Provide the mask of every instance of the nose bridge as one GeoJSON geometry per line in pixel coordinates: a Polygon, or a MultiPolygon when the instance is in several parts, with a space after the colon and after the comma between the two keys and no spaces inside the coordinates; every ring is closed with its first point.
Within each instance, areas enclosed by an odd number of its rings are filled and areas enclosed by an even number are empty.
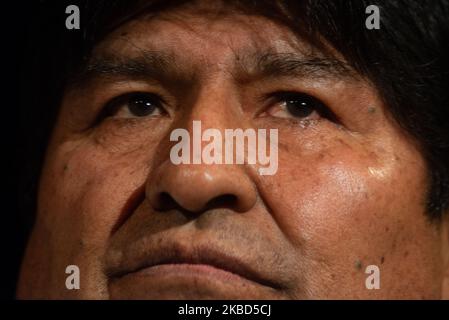
{"type": "MultiPolygon", "coordinates": [[[[174,203],[178,207],[191,212],[199,212],[209,209],[213,206],[224,206],[239,212],[247,211],[254,206],[257,196],[255,187],[244,166],[236,164],[229,164],[204,161],[203,153],[205,148],[215,140],[221,140],[215,146],[224,148],[223,138],[225,129],[243,127],[243,117],[239,116],[240,110],[238,96],[232,87],[220,81],[216,81],[199,91],[194,103],[177,126],[174,130],[180,129],[177,142],[170,145],[171,149],[181,145],[180,152],[188,151],[188,161],[177,162],[168,156],[159,166],[155,167],[149,177],[147,184],[147,198],[156,211],[172,209],[174,203]]],[[[223,152],[216,147],[214,152],[223,152]]]]}
{"type": "Polygon", "coordinates": [[[191,120],[201,120],[202,124],[204,128],[211,128],[222,129],[241,126],[242,117],[241,116],[241,103],[239,96],[238,88],[234,84],[230,75],[226,70],[220,69],[206,77],[206,83],[200,89],[191,110],[190,116],[191,120]]]}

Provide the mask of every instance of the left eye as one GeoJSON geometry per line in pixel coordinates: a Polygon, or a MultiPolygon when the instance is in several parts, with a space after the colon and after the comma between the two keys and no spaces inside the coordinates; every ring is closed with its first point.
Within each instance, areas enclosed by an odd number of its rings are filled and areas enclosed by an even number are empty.
{"type": "Polygon", "coordinates": [[[136,94],[129,96],[123,104],[126,106],[130,114],[137,117],[143,117],[155,114],[157,112],[161,110],[161,104],[160,100],[156,97],[150,94],[140,93],[141,94],[136,94]]]}
{"type": "Polygon", "coordinates": [[[287,97],[284,102],[286,108],[291,115],[298,118],[304,118],[311,115],[316,109],[316,101],[307,96],[303,96],[295,95],[296,96],[287,97]]]}
{"type": "Polygon", "coordinates": [[[269,112],[271,116],[283,118],[311,119],[316,119],[326,113],[326,108],[324,104],[317,99],[311,96],[305,94],[299,93],[280,93],[275,96],[277,103],[269,112]]]}
{"type": "Polygon", "coordinates": [[[153,98],[148,96],[148,95],[143,94],[139,94],[133,96],[129,98],[127,105],[129,112],[133,115],[137,117],[144,117],[154,113],[158,107],[157,103],[155,102],[153,98]]]}

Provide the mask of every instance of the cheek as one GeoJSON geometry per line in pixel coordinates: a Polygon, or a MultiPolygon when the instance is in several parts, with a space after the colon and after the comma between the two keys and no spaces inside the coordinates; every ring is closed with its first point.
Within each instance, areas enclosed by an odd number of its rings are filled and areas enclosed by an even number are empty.
{"type": "Polygon", "coordinates": [[[320,139],[322,142],[312,141],[310,149],[306,143],[285,145],[280,144],[279,151],[279,167],[277,175],[268,178],[266,182],[272,190],[270,200],[276,203],[274,207],[280,206],[283,210],[278,209],[279,219],[290,220],[286,225],[295,226],[301,229],[300,236],[305,240],[315,234],[321,233],[326,234],[332,230],[367,221],[369,226],[373,227],[373,220],[376,224],[388,220],[392,212],[407,210],[404,206],[415,209],[423,193],[423,178],[417,170],[418,166],[414,164],[407,166],[393,150],[373,146],[369,149],[359,142],[337,137],[320,139]],[[407,189],[413,192],[403,192],[407,189]],[[379,220],[379,214],[384,218],[379,220]]]}
{"type": "Polygon", "coordinates": [[[39,201],[45,219],[60,219],[60,225],[72,228],[78,227],[81,235],[90,238],[97,236],[103,239],[110,232],[112,227],[126,208],[127,203],[140,186],[144,184],[154,158],[156,148],[165,131],[166,123],[157,120],[145,121],[106,120],[92,132],[81,135],[64,136],[64,133],[57,132],[49,151],[42,176],[39,201]]]}
{"type": "MultiPolygon", "coordinates": [[[[401,148],[367,150],[356,144],[334,144],[330,147],[303,154],[299,157],[288,150],[280,148],[278,173],[268,184],[271,190],[267,199],[277,216],[280,226],[296,246],[303,264],[302,270],[311,283],[310,292],[322,295],[331,289],[341,293],[346,287],[348,293],[367,292],[365,285],[365,268],[372,264],[379,266],[385,273],[385,287],[405,285],[395,277],[406,275],[403,281],[410,281],[410,277],[416,276],[416,269],[424,270],[424,274],[430,275],[435,270],[429,270],[422,262],[432,259],[431,243],[436,243],[432,228],[429,227],[424,214],[425,186],[424,169],[418,155],[401,148]],[[414,256],[410,258],[409,253],[414,251],[414,256]]],[[[421,286],[427,276],[420,275],[415,283],[417,287],[421,286]]]]}
{"type": "MultiPolygon", "coordinates": [[[[152,136],[145,140],[145,146],[136,149],[137,140],[127,146],[123,144],[110,148],[91,137],[63,141],[55,139],[50,146],[41,177],[39,189],[37,218],[33,233],[43,247],[31,250],[29,256],[38,259],[47,280],[52,278],[55,288],[61,288],[60,284],[64,283],[66,275],[64,271],[67,265],[76,264],[82,271],[81,286],[87,290],[63,291],[60,296],[83,294],[95,294],[91,296],[82,296],[86,299],[106,295],[101,260],[113,229],[124,212],[130,209],[129,200],[139,187],[144,184],[151,165],[156,144],[152,144],[152,136]]],[[[112,142],[115,136],[111,136],[108,141],[112,142]]]]}
{"type": "Polygon", "coordinates": [[[93,245],[100,245],[108,239],[111,231],[124,211],[128,209],[128,201],[132,196],[144,183],[149,169],[151,148],[136,150],[124,154],[106,152],[94,144],[87,143],[67,152],[63,145],[51,155],[43,173],[43,178],[41,182],[39,201],[39,210],[43,220],[47,221],[47,225],[57,225],[62,234],[67,232],[93,245]]]}
{"type": "Polygon", "coordinates": [[[112,158],[106,154],[98,153],[98,148],[86,147],[67,153],[57,149],[48,160],[44,170],[40,188],[37,222],[34,231],[39,239],[45,239],[46,247],[45,252],[40,254],[40,263],[46,261],[52,265],[44,268],[58,289],[64,283],[66,275],[64,271],[67,265],[74,264],[78,266],[82,275],[81,280],[81,286],[86,290],[63,291],[62,295],[72,297],[78,294],[87,299],[107,296],[106,280],[102,271],[102,260],[111,232],[126,209],[128,200],[138,186],[144,183],[147,170],[144,165],[143,154],[134,154],[131,161],[117,157],[112,158]]]}
{"type": "Polygon", "coordinates": [[[378,164],[377,161],[362,154],[355,153],[344,148],[338,152],[319,153],[315,156],[309,155],[296,165],[291,165],[286,157],[280,160],[278,181],[284,204],[288,209],[278,213],[285,219],[290,221],[289,225],[299,229],[290,233],[300,237],[300,243],[310,241],[313,245],[315,239],[325,238],[326,243],[325,247],[333,246],[341,242],[345,237],[349,239],[358,233],[357,237],[364,237],[369,233],[376,232],[392,222],[397,211],[406,210],[405,206],[416,207],[416,200],[410,194],[400,197],[404,188],[397,172],[378,164]]]}

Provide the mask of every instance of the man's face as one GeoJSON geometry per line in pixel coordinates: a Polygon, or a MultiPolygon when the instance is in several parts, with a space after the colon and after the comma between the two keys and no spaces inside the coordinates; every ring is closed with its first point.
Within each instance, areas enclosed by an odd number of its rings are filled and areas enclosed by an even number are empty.
{"type": "Polygon", "coordinates": [[[49,146],[40,184],[37,220],[25,258],[19,285],[19,297],[74,298],[223,298],[313,299],[326,298],[439,298],[442,291],[444,255],[444,227],[428,222],[425,215],[427,182],[425,164],[415,145],[392,120],[373,86],[364,78],[354,73],[337,54],[333,57],[326,56],[299,39],[287,28],[262,17],[215,11],[204,6],[193,6],[135,19],[109,34],[95,49],[83,82],[66,89],[57,123],[49,146]],[[278,129],[278,168],[274,175],[259,175],[260,164],[174,164],[170,157],[171,148],[177,143],[169,138],[173,130],[183,128],[192,133],[194,120],[201,121],[202,130],[213,128],[223,133],[225,129],[278,129]],[[79,290],[68,290],[65,285],[67,265],[79,266],[81,284],[79,290]],[[380,273],[380,289],[367,289],[367,266],[377,265],[380,273]]]}

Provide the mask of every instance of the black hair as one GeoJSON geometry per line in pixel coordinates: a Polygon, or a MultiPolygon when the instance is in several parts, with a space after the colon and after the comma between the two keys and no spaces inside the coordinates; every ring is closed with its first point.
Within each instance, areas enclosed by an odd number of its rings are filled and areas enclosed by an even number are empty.
{"type": "MultiPolygon", "coordinates": [[[[433,219],[439,219],[449,206],[449,22],[449,0],[281,0],[236,0],[224,2],[234,8],[251,14],[262,15],[282,23],[317,47],[324,48],[324,41],[338,51],[356,71],[371,81],[388,107],[390,115],[417,143],[427,164],[430,183],[427,198],[427,213],[433,219]],[[366,9],[370,5],[377,5],[380,10],[380,30],[368,30],[365,25],[366,9]]],[[[21,108],[23,115],[20,129],[21,141],[29,142],[20,147],[20,158],[23,163],[21,186],[21,209],[31,226],[36,204],[37,186],[46,146],[55,122],[64,87],[72,74],[85,62],[94,46],[110,31],[145,11],[163,11],[190,1],[146,0],[85,0],[81,1],[42,1],[34,7],[34,20],[30,22],[30,40],[23,56],[21,108]],[[81,30],[67,30],[65,26],[65,7],[70,4],[77,4],[81,12],[81,30]],[[33,109],[28,105],[29,101],[33,101],[33,109]]]]}

